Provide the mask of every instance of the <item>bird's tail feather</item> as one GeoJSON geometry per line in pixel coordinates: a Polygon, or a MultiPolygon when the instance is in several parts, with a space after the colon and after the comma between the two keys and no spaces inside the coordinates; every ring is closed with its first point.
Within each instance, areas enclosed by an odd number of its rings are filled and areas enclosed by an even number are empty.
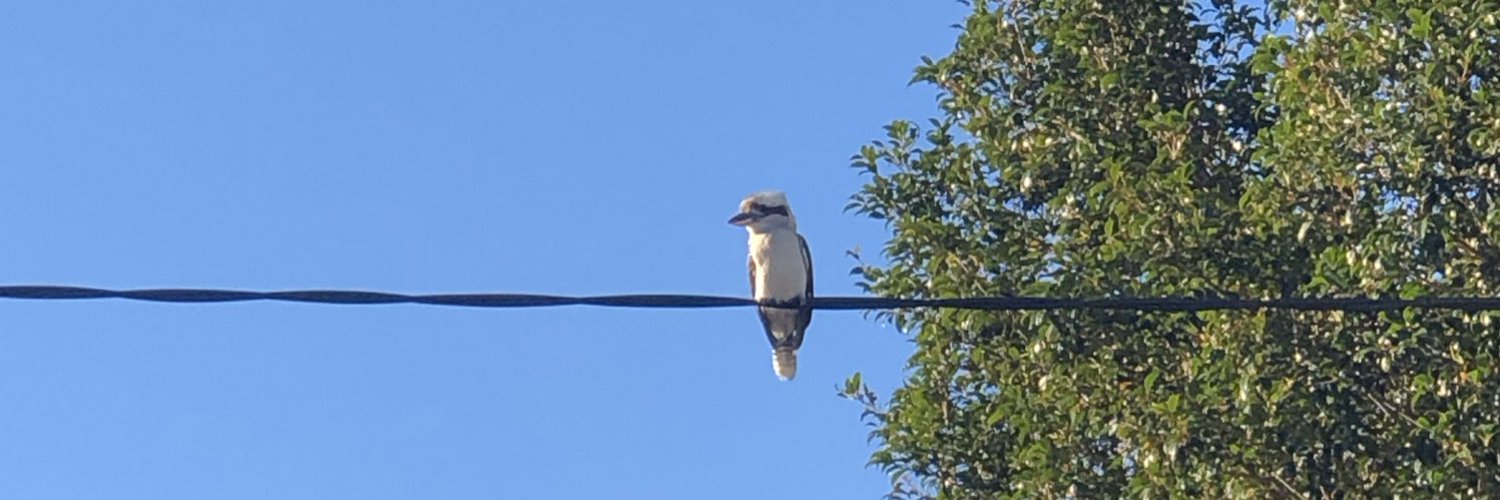
{"type": "Polygon", "coordinates": [[[789,347],[776,347],[773,351],[773,368],[779,378],[784,381],[792,380],[796,376],[797,364],[796,351],[789,347]]]}

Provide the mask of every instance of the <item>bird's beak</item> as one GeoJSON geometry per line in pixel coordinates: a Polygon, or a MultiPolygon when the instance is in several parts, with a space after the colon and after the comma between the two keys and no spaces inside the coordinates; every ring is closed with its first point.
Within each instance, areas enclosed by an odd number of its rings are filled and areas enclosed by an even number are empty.
{"type": "Polygon", "coordinates": [[[737,214],[728,220],[728,223],[732,225],[743,226],[748,225],[758,219],[758,215],[748,212],[747,212],[737,214]]]}

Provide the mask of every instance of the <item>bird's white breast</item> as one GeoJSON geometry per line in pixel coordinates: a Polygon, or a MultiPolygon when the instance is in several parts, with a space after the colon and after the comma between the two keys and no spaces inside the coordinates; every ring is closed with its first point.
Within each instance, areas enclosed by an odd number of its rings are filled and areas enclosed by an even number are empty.
{"type": "Polygon", "coordinates": [[[749,242],[751,258],[755,264],[756,272],[755,299],[787,300],[802,296],[806,290],[807,271],[799,238],[792,230],[782,230],[759,234],[751,234],[749,242]]]}

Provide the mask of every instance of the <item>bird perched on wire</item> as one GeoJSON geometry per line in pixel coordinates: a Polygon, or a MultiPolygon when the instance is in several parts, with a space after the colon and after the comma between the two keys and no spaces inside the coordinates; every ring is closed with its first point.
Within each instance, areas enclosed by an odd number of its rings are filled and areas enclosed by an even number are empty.
{"type": "Polygon", "coordinates": [[[739,213],[728,220],[730,224],[745,227],[749,234],[749,274],[752,296],[759,304],[758,313],[773,350],[773,368],[780,379],[789,381],[795,377],[797,366],[796,352],[801,346],[812,315],[813,273],[810,255],[806,241],[797,231],[796,221],[785,194],[778,191],[763,191],[750,196],[741,201],[739,213]]]}

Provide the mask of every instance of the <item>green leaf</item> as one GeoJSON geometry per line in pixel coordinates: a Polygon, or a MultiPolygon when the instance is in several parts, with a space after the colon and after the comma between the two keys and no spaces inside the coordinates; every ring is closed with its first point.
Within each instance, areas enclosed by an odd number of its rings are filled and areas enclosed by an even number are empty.
{"type": "MultiPolygon", "coordinates": [[[[1482,41],[1500,39],[1500,28],[1466,3],[1275,1],[1282,25],[1262,25],[1262,2],[1208,2],[1199,6],[1058,0],[1045,2],[975,2],[950,52],[918,72],[940,97],[930,115],[891,123],[887,136],[859,151],[857,213],[891,221],[881,260],[858,279],[872,294],[894,297],[972,296],[1101,297],[1139,296],[1380,297],[1492,296],[1500,213],[1494,209],[1497,107],[1489,75],[1500,74],[1500,62],[1482,41]]],[[[1130,497],[1232,498],[1349,496],[1390,497],[1475,496],[1493,441],[1500,400],[1486,397],[1500,356],[1492,314],[1410,308],[1399,311],[1222,311],[1200,314],[1101,310],[987,311],[913,310],[880,312],[914,342],[905,382],[881,408],[861,407],[880,444],[872,461],[904,478],[895,498],[1130,497]]]]}

